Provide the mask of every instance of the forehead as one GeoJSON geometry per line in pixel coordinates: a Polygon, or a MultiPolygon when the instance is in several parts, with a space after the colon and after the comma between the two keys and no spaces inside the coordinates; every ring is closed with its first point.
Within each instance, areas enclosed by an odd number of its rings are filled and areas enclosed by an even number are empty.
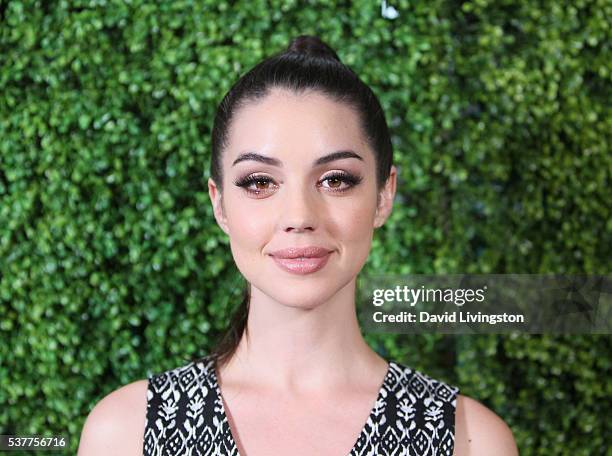
{"type": "Polygon", "coordinates": [[[286,157],[316,157],[334,150],[345,149],[353,149],[367,160],[367,148],[356,112],[345,104],[336,102],[317,92],[309,92],[299,95],[284,89],[275,89],[263,99],[249,104],[237,111],[230,126],[227,151],[224,158],[230,162],[242,152],[251,150],[267,155],[279,157],[284,161],[286,157]]]}

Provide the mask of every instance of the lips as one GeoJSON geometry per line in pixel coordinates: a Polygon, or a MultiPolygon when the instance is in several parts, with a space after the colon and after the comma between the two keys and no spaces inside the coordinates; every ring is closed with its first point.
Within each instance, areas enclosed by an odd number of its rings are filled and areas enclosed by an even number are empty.
{"type": "Polygon", "coordinates": [[[308,246],[306,247],[292,247],[271,252],[271,255],[276,258],[284,259],[307,258],[322,258],[332,252],[332,249],[328,249],[323,247],[317,246],[308,246]]]}
{"type": "Polygon", "coordinates": [[[301,248],[290,248],[274,251],[271,255],[278,266],[285,271],[296,274],[307,274],[315,272],[323,268],[326,264],[333,250],[317,246],[310,246],[301,248]]]}

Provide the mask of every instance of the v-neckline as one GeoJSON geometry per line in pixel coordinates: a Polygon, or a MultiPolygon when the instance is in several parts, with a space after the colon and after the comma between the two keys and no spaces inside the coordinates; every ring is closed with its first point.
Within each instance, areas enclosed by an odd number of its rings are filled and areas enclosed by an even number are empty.
{"type": "MultiPolygon", "coordinates": [[[[386,373],[380,386],[376,397],[364,424],[353,445],[346,455],[338,455],[341,456],[350,456],[358,445],[361,439],[367,436],[367,430],[368,424],[372,418],[383,412],[388,401],[383,401],[385,391],[389,389],[387,383],[391,379],[392,365],[394,362],[388,360],[386,373]],[[382,401],[382,407],[378,406],[382,401]]],[[[226,423],[228,430],[227,434],[230,441],[231,449],[231,453],[237,456],[241,456],[231,427],[230,422],[226,413],[224,401],[218,381],[216,369],[216,361],[212,358],[209,362],[209,370],[212,380],[212,386],[213,386],[220,404],[221,423],[226,423]]]]}

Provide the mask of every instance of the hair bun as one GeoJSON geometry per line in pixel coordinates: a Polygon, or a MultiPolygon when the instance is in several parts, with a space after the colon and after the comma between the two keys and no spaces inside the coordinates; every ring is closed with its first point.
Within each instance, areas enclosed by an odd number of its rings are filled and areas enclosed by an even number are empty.
{"type": "Polygon", "coordinates": [[[322,58],[331,59],[341,62],[341,61],[336,52],[328,45],[316,36],[308,35],[300,35],[292,40],[286,51],[291,52],[300,53],[322,58]]]}

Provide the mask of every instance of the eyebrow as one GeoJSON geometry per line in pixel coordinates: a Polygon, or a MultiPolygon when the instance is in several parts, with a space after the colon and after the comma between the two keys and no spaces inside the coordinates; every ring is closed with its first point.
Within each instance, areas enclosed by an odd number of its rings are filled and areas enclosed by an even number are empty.
{"type": "MultiPolygon", "coordinates": [[[[349,158],[354,158],[363,161],[362,157],[356,153],[350,150],[340,150],[318,158],[313,163],[312,167],[318,166],[337,160],[349,158]]],[[[273,166],[282,167],[282,162],[278,159],[266,156],[253,152],[247,152],[239,155],[232,164],[233,166],[240,162],[251,160],[259,162],[273,166]]]]}

